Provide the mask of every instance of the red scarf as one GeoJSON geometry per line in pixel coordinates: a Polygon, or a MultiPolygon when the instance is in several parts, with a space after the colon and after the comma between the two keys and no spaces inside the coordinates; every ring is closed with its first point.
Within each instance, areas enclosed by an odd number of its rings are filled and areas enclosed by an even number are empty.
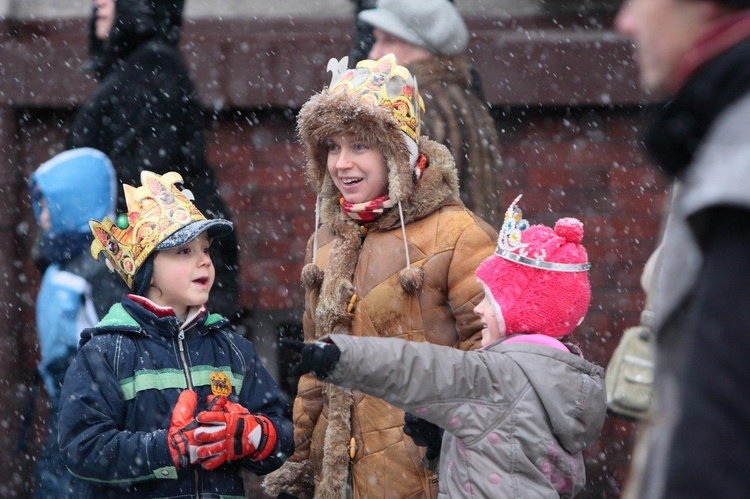
{"type": "Polygon", "coordinates": [[[359,223],[368,223],[373,221],[379,217],[385,210],[396,205],[387,194],[373,200],[356,204],[347,202],[341,194],[339,202],[343,212],[348,216],[359,223]]]}
{"type": "Polygon", "coordinates": [[[750,36],[750,12],[743,11],[729,16],[721,20],[699,39],[695,46],[689,51],[676,69],[675,73],[671,79],[669,90],[673,93],[679,91],[691,75],[707,61],[750,36]]]}

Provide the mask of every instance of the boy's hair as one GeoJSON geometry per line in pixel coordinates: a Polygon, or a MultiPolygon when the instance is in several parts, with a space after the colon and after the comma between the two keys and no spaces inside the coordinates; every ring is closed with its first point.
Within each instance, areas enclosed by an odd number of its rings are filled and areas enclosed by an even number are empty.
{"type": "Polygon", "coordinates": [[[225,235],[232,231],[232,223],[222,219],[209,220],[191,203],[192,193],[178,189],[175,184],[182,183],[182,178],[177,172],[168,172],[162,176],[145,170],[141,174],[141,186],[136,188],[128,185],[123,185],[128,211],[127,215],[117,216],[117,223],[106,217],[102,221],[90,220],[90,229],[94,236],[90,252],[96,260],[100,253],[104,252],[108,266],[122,277],[131,290],[135,289],[134,279],[136,275],[153,252],[181,246],[191,241],[205,230],[211,238],[225,235]]]}
{"type": "Polygon", "coordinates": [[[497,313],[502,313],[506,326],[506,334],[539,334],[560,338],[570,333],[583,319],[588,308],[591,294],[587,271],[590,267],[586,251],[580,243],[583,237],[583,225],[575,218],[565,218],[558,220],[554,229],[541,225],[528,226],[516,204],[520,195],[511,205],[506,213],[504,224],[500,231],[497,251],[480,264],[476,272],[477,277],[484,287],[486,295],[497,313]]]}

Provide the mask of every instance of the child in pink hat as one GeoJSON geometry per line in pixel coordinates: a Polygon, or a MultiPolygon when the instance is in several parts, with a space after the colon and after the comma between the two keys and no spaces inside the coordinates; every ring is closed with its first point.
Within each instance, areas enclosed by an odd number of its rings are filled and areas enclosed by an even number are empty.
{"type": "Polygon", "coordinates": [[[507,211],[498,241],[497,251],[478,266],[476,274],[485,291],[484,300],[474,309],[483,319],[482,344],[483,348],[508,335],[507,342],[537,343],[568,351],[560,340],[582,322],[588,308],[591,294],[587,271],[590,267],[586,251],[582,245],[583,224],[575,218],[563,218],[557,221],[554,230],[543,225],[528,226],[517,206],[519,195],[507,211]]]}
{"type": "Polygon", "coordinates": [[[444,430],[439,460],[439,497],[573,497],[583,489],[586,480],[582,451],[597,439],[606,414],[603,369],[585,360],[578,348],[564,343],[565,337],[583,320],[591,299],[587,272],[590,266],[582,241],[584,225],[574,218],[559,219],[554,229],[541,225],[529,227],[517,206],[520,195],[507,210],[495,253],[482,262],[475,273],[485,289],[485,298],[474,310],[483,319],[482,350],[468,352],[432,344],[408,342],[399,339],[330,335],[314,343],[289,345],[302,353],[297,372],[311,372],[321,380],[374,395],[444,430]]]}

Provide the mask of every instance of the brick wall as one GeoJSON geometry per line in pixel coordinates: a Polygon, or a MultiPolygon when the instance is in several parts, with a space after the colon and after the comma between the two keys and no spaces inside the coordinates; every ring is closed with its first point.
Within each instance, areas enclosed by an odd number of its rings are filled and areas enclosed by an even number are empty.
{"type": "MultiPolygon", "coordinates": [[[[598,45],[594,34],[570,36],[571,46],[548,45],[549,34],[522,43],[516,32],[492,38],[489,21],[484,22],[474,53],[503,141],[503,165],[497,169],[498,209],[503,210],[517,194],[524,193],[523,209],[528,220],[552,225],[561,216],[575,216],[583,221],[586,232],[584,240],[591,259],[592,306],[586,319],[574,336],[591,360],[605,366],[623,329],[637,322],[643,299],[638,280],[642,266],[655,244],[664,197],[665,182],[653,172],[637,141],[648,115],[637,103],[644,98],[634,90],[632,71],[626,63],[627,47],[604,32],[598,45]],[[618,86],[604,88],[585,66],[587,60],[597,67],[621,68],[625,75],[618,86]],[[508,46],[517,52],[513,64],[499,66],[492,63],[508,46]],[[554,69],[540,72],[536,63],[545,53],[555,53],[554,69]],[[575,82],[568,84],[564,73],[574,67],[577,73],[575,82]],[[556,85],[554,93],[544,93],[544,81],[556,85]],[[602,53],[601,44],[612,46],[613,52],[602,53]],[[560,105],[564,101],[577,103],[573,107],[560,105]]],[[[242,306],[248,311],[242,330],[253,337],[270,369],[282,379],[289,379],[275,344],[279,326],[297,321],[303,301],[299,278],[306,241],[314,226],[314,195],[306,188],[301,174],[302,154],[294,135],[296,109],[311,91],[323,86],[321,55],[309,47],[321,29],[313,27],[286,48],[280,41],[264,40],[265,46],[294,58],[294,50],[303,53],[283,66],[302,68],[288,80],[259,55],[223,57],[256,40],[259,31],[228,22],[223,31],[214,26],[196,26],[185,38],[205,103],[221,103],[207,119],[207,150],[238,231],[242,262],[242,306]],[[265,82],[294,87],[281,97],[251,85],[265,82]],[[212,67],[213,76],[207,77],[205,61],[224,61],[212,67]],[[266,97],[277,99],[270,105],[261,104],[266,97]],[[267,80],[253,77],[262,72],[267,80]]],[[[40,277],[27,257],[36,230],[25,190],[25,178],[43,161],[60,151],[74,108],[91,89],[91,83],[69,75],[70,67],[65,61],[80,58],[83,38],[43,24],[21,30],[5,60],[0,56],[0,78],[8,78],[10,61],[21,61],[24,50],[49,63],[47,75],[58,76],[70,93],[63,96],[31,77],[28,67],[22,73],[24,88],[7,88],[14,101],[0,98],[0,148],[5,184],[2,188],[6,219],[2,229],[0,268],[4,281],[2,311],[9,326],[0,343],[0,382],[12,395],[0,419],[8,428],[7,446],[14,445],[20,430],[18,414],[22,412],[36,356],[33,329],[33,300],[40,277]],[[39,48],[47,46],[56,56],[53,61],[39,48]]],[[[634,426],[620,419],[608,418],[601,439],[586,452],[589,481],[583,497],[617,497],[626,477],[634,426]]],[[[39,400],[26,451],[0,464],[0,476],[11,477],[0,488],[0,496],[26,495],[34,456],[38,451],[45,405],[39,400]]],[[[63,24],[72,33],[75,22],[63,24]]],[[[278,25],[263,29],[280,32],[278,25]]]]}

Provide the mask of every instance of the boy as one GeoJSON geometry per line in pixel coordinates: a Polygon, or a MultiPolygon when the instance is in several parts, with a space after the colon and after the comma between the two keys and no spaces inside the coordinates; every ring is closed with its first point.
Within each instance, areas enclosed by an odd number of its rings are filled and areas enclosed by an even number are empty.
{"type": "Polygon", "coordinates": [[[183,180],[175,171],[161,176],[145,170],[141,173],[142,187],[123,186],[129,213],[113,222],[109,219],[89,223],[95,239],[90,248],[94,257],[104,251],[109,266],[119,273],[131,290],[95,328],[83,331],[80,350],[65,378],[62,395],[60,442],[68,466],[75,476],[74,493],[83,497],[243,497],[240,465],[260,475],[278,468],[293,450],[291,422],[286,419],[289,408],[284,397],[260,361],[252,344],[232,331],[226,319],[208,312],[205,306],[216,274],[209,254],[210,240],[230,233],[232,224],[223,219],[207,220],[187,198],[193,195],[174,186],[183,180]]]}
{"type": "Polygon", "coordinates": [[[368,392],[445,429],[440,458],[440,497],[573,497],[586,484],[582,451],[597,438],[606,414],[603,370],[581,358],[577,348],[559,341],[581,323],[590,301],[587,254],[580,244],[583,234],[582,224],[576,219],[561,219],[553,230],[541,225],[528,228],[516,206],[518,198],[507,211],[496,251],[477,268],[476,275],[485,288],[485,300],[474,309],[483,321],[482,351],[467,352],[436,345],[411,343],[397,339],[379,339],[333,335],[315,343],[295,346],[302,354],[299,372],[312,371],[319,379],[368,392]]]}
{"type": "Polygon", "coordinates": [[[98,150],[83,148],[59,154],[41,165],[28,180],[34,214],[42,230],[38,246],[49,264],[45,270],[36,301],[36,323],[40,350],[39,373],[49,397],[51,409],[44,447],[37,459],[35,470],[35,497],[49,497],[65,495],[71,476],[64,464],[57,441],[58,414],[60,403],[60,389],[64,375],[75,354],[81,330],[94,325],[119,298],[125,289],[122,283],[86,254],[92,240],[88,222],[90,218],[101,218],[114,212],[116,197],[114,170],[108,158],[98,150]]]}

